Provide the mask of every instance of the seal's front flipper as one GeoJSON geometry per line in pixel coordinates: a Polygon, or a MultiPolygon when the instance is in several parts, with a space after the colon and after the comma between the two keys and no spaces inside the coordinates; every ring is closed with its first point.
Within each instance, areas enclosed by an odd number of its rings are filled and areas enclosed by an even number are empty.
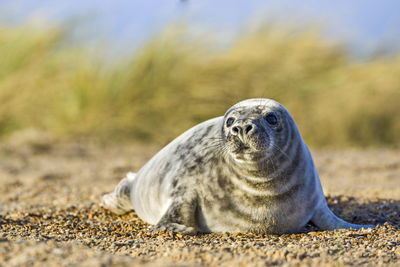
{"type": "Polygon", "coordinates": [[[347,229],[348,229],[352,228],[357,230],[363,228],[372,228],[375,226],[371,225],[358,225],[349,223],[337,217],[329,208],[326,204],[319,207],[311,220],[311,222],[315,225],[321,230],[347,229]]]}
{"type": "Polygon", "coordinates": [[[156,223],[158,224],[154,226],[150,229],[153,231],[164,230],[175,232],[180,232],[184,234],[190,235],[194,235],[198,232],[197,231],[194,227],[189,227],[181,224],[173,223],[162,223],[164,224],[156,223]]]}
{"type": "Polygon", "coordinates": [[[174,199],[169,207],[158,223],[151,228],[152,231],[162,230],[166,230],[176,232],[180,232],[184,234],[193,235],[197,233],[197,228],[195,216],[196,206],[195,201],[190,201],[184,198],[180,197],[181,198],[174,199]]]}
{"type": "Polygon", "coordinates": [[[130,195],[132,184],[136,176],[136,173],[128,173],[126,178],[122,179],[113,192],[106,194],[102,197],[101,205],[105,208],[117,214],[123,214],[133,209],[131,200],[130,195]]]}

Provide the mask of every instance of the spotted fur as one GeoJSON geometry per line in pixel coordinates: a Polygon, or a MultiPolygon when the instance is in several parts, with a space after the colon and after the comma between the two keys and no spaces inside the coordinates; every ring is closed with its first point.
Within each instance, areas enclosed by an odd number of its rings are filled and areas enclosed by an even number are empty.
{"type": "Polygon", "coordinates": [[[299,132],[294,120],[286,109],[276,101],[268,99],[250,99],[241,102],[230,108],[223,117],[214,118],[191,128],[173,141],[159,152],[132,177],[123,179],[114,192],[103,197],[103,205],[114,212],[121,213],[134,209],[140,218],[149,223],[154,225],[153,229],[178,231],[189,234],[200,232],[229,232],[288,233],[298,232],[310,221],[322,229],[354,228],[367,227],[348,223],[335,216],[328,208],[311,155],[299,132]],[[273,114],[273,125],[265,119],[268,114],[273,114]],[[226,122],[230,118],[231,124],[226,122]]]}

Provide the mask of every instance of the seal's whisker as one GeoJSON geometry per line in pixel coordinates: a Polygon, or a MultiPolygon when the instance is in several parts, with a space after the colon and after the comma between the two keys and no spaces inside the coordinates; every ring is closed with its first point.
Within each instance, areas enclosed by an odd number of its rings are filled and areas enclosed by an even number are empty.
{"type": "Polygon", "coordinates": [[[120,213],[133,209],[140,218],[153,225],[153,230],[167,230],[189,234],[200,232],[252,232],[278,234],[298,232],[310,220],[322,230],[345,228],[360,228],[361,226],[350,224],[338,218],[330,211],[319,182],[319,178],[311,157],[297,130],[296,125],[285,108],[276,101],[267,99],[251,99],[240,102],[228,109],[224,118],[218,117],[195,126],[178,137],[158,153],[135,174],[130,174],[118,185],[113,193],[106,195],[103,199],[105,207],[115,212],[120,213]],[[248,121],[258,118],[271,111],[279,112],[286,123],[280,126],[286,131],[278,131],[275,123],[260,119],[269,136],[261,135],[261,131],[253,131],[248,121]],[[236,128],[230,128],[225,122],[226,116],[234,116],[237,121],[236,128]],[[202,216],[196,216],[200,206],[202,216]],[[296,150],[295,155],[290,152],[296,150]]]}
{"type": "Polygon", "coordinates": [[[277,149],[280,153],[287,157],[288,160],[292,160],[292,158],[278,146],[279,145],[273,144],[273,147],[277,149]]]}
{"type": "Polygon", "coordinates": [[[273,169],[273,173],[275,174],[277,172],[276,167],[275,165],[272,157],[269,157],[268,160],[269,160],[271,164],[273,169]]]}

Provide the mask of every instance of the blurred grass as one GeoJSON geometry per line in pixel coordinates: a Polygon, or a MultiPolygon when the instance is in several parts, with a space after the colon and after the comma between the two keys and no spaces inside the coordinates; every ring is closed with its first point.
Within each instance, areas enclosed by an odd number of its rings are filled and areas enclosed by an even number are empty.
{"type": "Polygon", "coordinates": [[[228,107],[241,100],[254,97],[274,98],[284,104],[294,116],[307,143],[316,146],[398,146],[400,142],[400,58],[376,58],[363,63],[352,60],[341,47],[325,41],[315,32],[297,32],[269,27],[240,36],[228,49],[217,49],[211,44],[188,38],[187,34],[177,31],[167,31],[154,38],[128,59],[112,64],[90,57],[84,48],[73,48],[66,45],[66,30],[58,28],[39,28],[27,26],[13,27],[0,27],[0,136],[5,136],[22,129],[33,128],[47,131],[61,138],[87,137],[110,141],[131,140],[163,144],[171,140],[186,129],[200,122],[223,114],[228,107]]]}

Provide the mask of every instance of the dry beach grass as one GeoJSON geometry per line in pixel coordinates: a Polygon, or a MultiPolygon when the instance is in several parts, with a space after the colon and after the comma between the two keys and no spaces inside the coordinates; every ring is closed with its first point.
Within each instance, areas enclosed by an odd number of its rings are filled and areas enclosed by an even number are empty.
{"type": "Polygon", "coordinates": [[[0,266],[120,266],[144,265],[221,266],[244,265],[254,266],[343,265],[400,265],[400,54],[389,57],[377,55],[363,61],[354,60],[343,47],[324,39],[320,33],[287,29],[269,24],[253,32],[244,32],[222,50],[217,40],[206,43],[202,39],[213,39],[216,34],[193,36],[187,31],[174,27],[161,33],[130,55],[110,62],[100,57],[105,51],[92,51],[93,57],[83,45],[71,46],[68,27],[43,25],[36,27],[28,25],[0,26],[0,192],[0,266]],[[223,114],[230,105],[252,96],[273,98],[284,104],[294,116],[306,141],[313,146],[321,148],[313,153],[330,206],[338,216],[355,223],[377,224],[377,228],[357,231],[347,230],[318,232],[309,225],[309,232],[290,235],[210,234],[190,237],[166,232],[149,232],[149,227],[132,213],[122,216],[114,215],[98,206],[101,195],[112,190],[126,172],[138,170],[161,146],[188,128],[204,120],[223,114]],[[78,142],[79,138],[94,138],[104,143],[78,142]],[[132,140],[153,145],[128,145],[132,140]],[[39,129],[52,135],[28,129],[39,129]]]}
{"type": "Polygon", "coordinates": [[[101,195],[111,190],[127,171],[138,170],[159,148],[136,145],[103,145],[91,143],[59,142],[43,134],[36,136],[30,134],[15,136],[0,145],[0,266],[72,266],[76,265],[91,266],[140,266],[144,265],[159,266],[200,266],[254,266],[277,265],[287,266],[312,265],[330,266],[353,265],[400,265],[400,190],[398,186],[400,177],[400,150],[376,150],[314,151],[314,155],[331,208],[344,219],[357,223],[380,224],[377,228],[357,231],[347,230],[317,232],[310,226],[310,232],[289,235],[215,234],[199,235],[191,237],[165,232],[148,232],[149,226],[136,217],[133,212],[123,216],[116,216],[101,208],[98,203],[101,195]]]}
{"type": "Polygon", "coordinates": [[[358,61],[350,57],[344,48],[324,39],[322,35],[308,30],[293,30],[277,25],[267,25],[255,32],[242,32],[226,49],[221,49],[215,32],[199,36],[192,36],[190,31],[172,27],[161,33],[128,56],[111,63],[101,57],[108,51],[89,50],[83,46],[71,46],[68,38],[71,33],[64,27],[34,27],[30,24],[23,26],[0,26],[0,138],[30,127],[41,129],[62,137],[72,138],[85,136],[116,140],[126,139],[159,144],[164,144],[190,127],[210,118],[222,115],[231,105],[248,98],[266,97],[275,99],[289,109],[307,142],[317,147],[380,146],[395,146],[400,144],[400,54],[389,57],[373,57],[368,60],[358,61]]]}

